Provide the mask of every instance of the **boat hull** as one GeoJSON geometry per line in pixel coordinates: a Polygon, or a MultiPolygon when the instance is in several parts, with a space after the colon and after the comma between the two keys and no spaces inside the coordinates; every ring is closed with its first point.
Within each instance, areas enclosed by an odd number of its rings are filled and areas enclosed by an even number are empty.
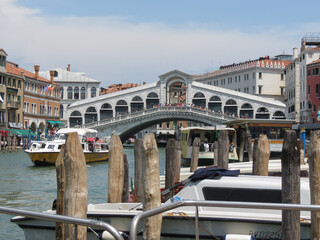
{"type": "MultiPolygon", "coordinates": [[[[59,154],[59,152],[27,152],[26,150],[26,152],[33,163],[38,166],[42,166],[55,165],[56,160],[59,154]]],[[[108,152],[85,152],[84,154],[86,161],[86,163],[98,162],[103,161],[107,161],[108,157],[108,152]]]]}
{"type": "MultiPolygon", "coordinates": [[[[226,234],[252,235],[258,240],[266,239],[277,240],[282,239],[281,232],[281,220],[276,221],[265,220],[267,221],[259,220],[233,219],[214,217],[203,217],[199,216],[199,235],[200,239],[224,239],[226,234]]],[[[195,217],[182,212],[163,214],[161,239],[195,239],[195,217]]],[[[34,220],[25,218],[17,219],[14,218],[12,221],[19,225],[23,229],[26,239],[26,240],[55,239],[55,223],[41,220],[34,220]]],[[[111,214],[88,214],[88,218],[101,220],[110,224],[118,230],[128,235],[129,235],[131,221],[135,214],[126,213],[128,214],[119,214],[115,213],[111,214]]],[[[311,238],[311,227],[309,223],[301,223],[301,240],[306,240],[311,238]]],[[[98,239],[92,231],[88,230],[88,239],[98,239]]],[[[142,230],[144,226],[140,225],[138,227],[138,231],[142,230]]],[[[102,230],[94,229],[97,233],[101,233],[102,230]]],[[[139,231],[140,239],[142,239],[142,233],[139,231]]]]}

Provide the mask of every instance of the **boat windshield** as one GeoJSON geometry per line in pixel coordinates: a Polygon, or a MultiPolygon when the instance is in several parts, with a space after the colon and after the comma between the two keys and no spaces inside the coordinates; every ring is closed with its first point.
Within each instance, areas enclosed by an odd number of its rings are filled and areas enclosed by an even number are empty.
{"type": "Polygon", "coordinates": [[[54,140],[66,140],[66,135],[65,134],[61,134],[57,133],[56,135],[55,133],[54,140]]]}

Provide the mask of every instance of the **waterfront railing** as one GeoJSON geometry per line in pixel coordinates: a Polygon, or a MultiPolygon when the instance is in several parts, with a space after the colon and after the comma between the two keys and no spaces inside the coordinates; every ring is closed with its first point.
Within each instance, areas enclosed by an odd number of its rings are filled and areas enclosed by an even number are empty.
{"type": "Polygon", "coordinates": [[[149,210],[136,215],[133,219],[131,223],[130,234],[130,240],[137,240],[138,225],[140,221],[145,219],[165,212],[174,209],[181,207],[190,206],[195,206],[195,234],[196,239],[199,239],[199,207],[215,207],[238,208],[258,209],[279,210],[284,210],[307,211],[320,211],[320,205],[311,205],[295,204],[273,203],[265,203],[243,202],[238,202],[216,201],[203,201],[181,200],[183,201],[178,201],[168,204],[163,205],[160,207],[149,210]]]}
{"type": "Polygon", "coordinates": [[[53,214],[45,213],[41,213],[30,211],[18,209],[3,207],[0,206],[0,213],[8,214],[13,215],[17,215],[27,217],[34,219],[45,220],[63,223],[71,224],[75,224],[75,232],[77,232],[77,225],[79,225],[101,229],[108,231],[116,240],[123,240],[123,238],[117,230],[111,225],[105,222],[91,219],[86,219],[67,216],[53,214]]]}

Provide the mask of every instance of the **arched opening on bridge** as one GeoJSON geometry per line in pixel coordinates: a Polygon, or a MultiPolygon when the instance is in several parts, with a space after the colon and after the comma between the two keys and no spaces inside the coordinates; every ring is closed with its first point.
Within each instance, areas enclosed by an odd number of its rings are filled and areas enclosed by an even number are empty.
{"type": "Polygon", "coordinates": [[[256,113],[256,119],[269,119],[270,117],[269,110],[267,108],[263,107],[262,107],[258,109],[256,113]]]}
{"type": "Polygon", "coordinates": [[[100,120],[104,120],[110,118],[114,117],[113,116],[113,110],[111,105],[107,103],[106,103],[102,105],[100,111],[100,120]]]}
{"type": "Polygon", "coordinates": [[[226,101],[224,108],[224,113],[228,115],[237,116],[238,114],[238,107],[236,101],[232,99],[230,99],[226,101]]]}
{"type": "Polygon", "coordinates": [[[74,127],[77,126],[82,125],[82,116],[80,112],[78,111],[73,111],[70,116],[69,119],[69,125],[70,127],[74,127]]]}
{"type": "Polygon", "coordinates": [[[221,112],[222,108],[222,102],[220,98],[221,97],[216,96],[212,96],[209,100],[208,104],[208,108],[213,111],[216,112],[221,112]]]}
{"type": "Polygon", "coordinates": [[[153,92],[152,92],[147,95],[146,104],[146,108],[149,109],[154,107],[152,106],[156,106],[159,105],[159,97],[157,93],[153,92]]]}
{"type": "Polygon", "coordinates": [[[144,106],[144,103],[141,97],[137,96],[135,96],[131,101],[130,108],[131,106],[131,113],[132,113],[143,110],[144,106]]]}
{"type": "Polygon", "coordinates": [[[203,93],[199,92],[195,94],[193,98],[192,103],[197,107],[207,108],[206,107],[206,99],[203,93]]]}
{"type": "Polygon", "coordinates": [[[272,119],[285,119],[285,114],[281,111],[277,111],[273,114],[272,119]]]}
{"type": "Polygon", "coordinates": [[[253,108],[251,104],[247,103],[246,103],[242,105],[240,111],[240,117],[243,118],[253,118],[254,114],[253,113],[253,108]]]}
{"type": "Polygon", "coordinates": [[[98,115],[96,110],[95,107],[90,107],[86,110],[85,117],[85,124],[91,123],[92,122],[96,122],[97,120],[98,115]]]}
{"type": "Polygon", "coordinates": [[[128,113],[128,107],[127,102],[123,100],[119,100],[116,105],[115,108],[115,112],[117,117],[118,116],[123,115],[128,113]]]}
{"type": "Polygon", "coordinates": [[[185,104],[186,102],[186,85],[184,82],[178,81],[180,82],[175,82],[171,84],[168,88],[167,96],[169,96],[169,100],[168,103],[174,105],[181,104],[185,104]]]}

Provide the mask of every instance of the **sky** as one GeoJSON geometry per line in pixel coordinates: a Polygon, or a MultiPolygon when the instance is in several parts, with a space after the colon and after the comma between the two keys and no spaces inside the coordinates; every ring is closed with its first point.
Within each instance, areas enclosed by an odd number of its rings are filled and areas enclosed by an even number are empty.
{"type": "Polygon", "coordinates": [[[204,74],[216,70],[221,66],[257,58],[268,55],[272,57],[282,53],[291,54],[294,47],[300,48],[301,39],[306,33],[320,32],[319,1],[309,0],[304,7],[302,1],[290,0],[271,0],[267,1],[247,0],[227,0],[223,1],[209,0],[163,0],[159,1],[135,0],[120,0],[114,1],[104,0],[0,0],[0,48],[4,49],[8,55],[7,59],[30,71],[34,71],[34,64],[40,65],[40,71],[46,71],[57,68],[66,68],[69,63],[73,72],[85,72],[87,77],[101,81],[101,88],[117,83],[151,83],[159,80],[159,76],[175,69],[191,74],[204,74]]]}

